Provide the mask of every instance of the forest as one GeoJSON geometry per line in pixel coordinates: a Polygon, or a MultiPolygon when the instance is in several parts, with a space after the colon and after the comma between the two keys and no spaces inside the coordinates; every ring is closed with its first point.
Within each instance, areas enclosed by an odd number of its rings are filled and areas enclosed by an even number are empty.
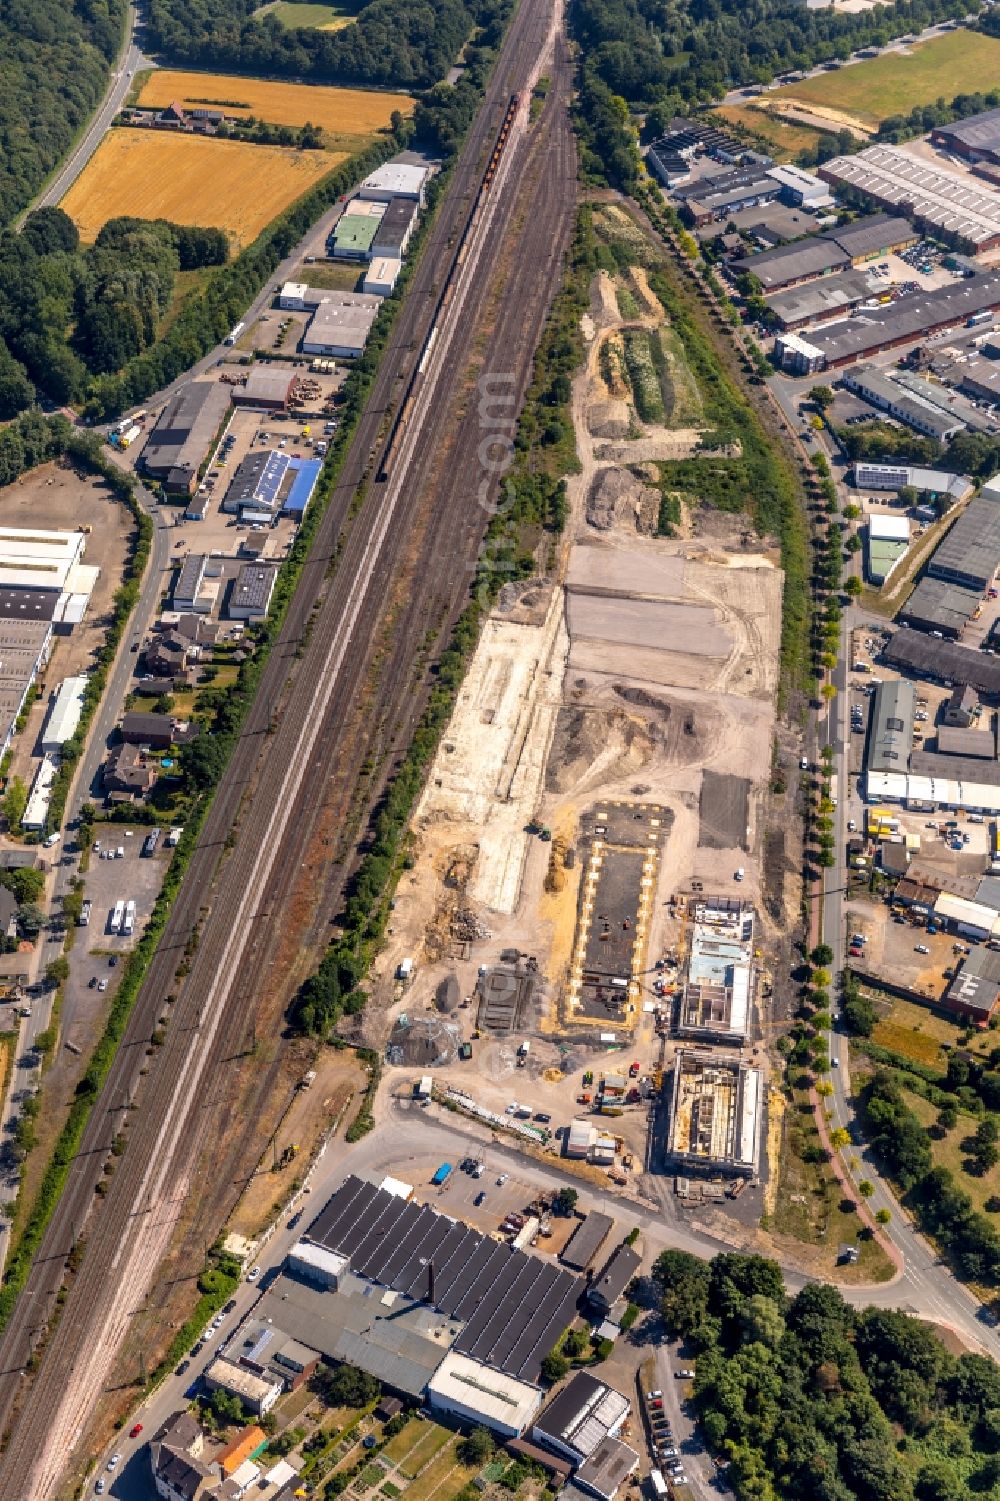
{"type": "Polygon", "coordinates": [[[444,78],[478,18],[475,2],[467,6],[460,0],[373,0],[359,11],[356,23],[336,31],[285,28],[274,15],[255,16],[254,0],[150,0],[149,19],[151,48],[173,63],[225,71],[233,70],[312,81],[318,80],[387,85],[397,89],[425,89],[444,78]]]}
{"type": "Polygon", "coordinates": [[[725,1477],[743,1501],[953,1501],[1000,1495],[1000,1365],[978,1354],[953,1355],[925,1322],[895,1310],[850,1307],[832,1285],[809,1284],[790,1299],[778,1265],[757,1256],[721,1254],[708,1264],[680,1251],[665,1251],[655,1263],[653,1277],[666,1327],[697,1354],[694,1400],[705,1440],[725,1467],[725,1477]]]}
{"type": "Polygon", "coordinates": [[[0,225],[8,224],[31,200],[54,167],[68,151],[78,131],[99,104],[107,84],[109,68],[121,44],[127,0],[10,0],[0,7],[0,225]]]}
{"type": "Polygon", "coordinates": [[[5,420],[33,404],[39,396],[61,406],[82,398],[93,375],[116,371],[155,342],[172,297],[177,271],[224,264],[228,245],[223,231],[126,218],[108,221],[91,247],[81,247],[74,222],[59,208],[41,208],[28,216],[22,232],[0,231],[0,417],[5,420]]]}
{"type": "Polygon", "coordinates": [[[673,115],[686,113],[695,105],[717,101],[733,86],[767,82],[779,73],[807,68],[921,29],[935,21],[966,14],[964,0],[899,0],[858,12],[835,11],[832,6],[812,10],[797,0],[622,0],[570,0],[570,27],[583,55],[578,113],[584,148],[584,168],[590,176],[630,191],[636,181],[636,162],[627,121],[628,109],[644,113],[650,134],[662,132],[673,115]]]}

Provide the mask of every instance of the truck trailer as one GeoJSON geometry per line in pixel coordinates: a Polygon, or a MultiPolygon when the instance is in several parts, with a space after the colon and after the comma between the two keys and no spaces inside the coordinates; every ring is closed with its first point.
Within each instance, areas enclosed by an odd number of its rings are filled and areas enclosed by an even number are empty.
{"type": "Polygon", "coordinates": [[[447,1162],[443,1162],[438,1168],[432,1178],[432,1185],[437,1186],[442,1186],[450,1176],[453,1170],[453,1165],[447,1162]]]}

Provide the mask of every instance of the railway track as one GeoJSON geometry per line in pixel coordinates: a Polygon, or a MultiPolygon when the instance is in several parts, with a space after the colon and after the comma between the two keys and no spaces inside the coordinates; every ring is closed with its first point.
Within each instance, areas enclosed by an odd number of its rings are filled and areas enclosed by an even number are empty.
{"type": "MultiPolygon", "coordinates": [[[[168,926],[25,1290],[0,1343],[0,1417],[9,1439],[0,1461],[0,1495],[54,1496],[68,1456],[78,1442],[119,1349],[145,1304],[154,1323],[162,1287],[149,1294],[153,1271],[182,1225],[182,1249],[171,1258],[180,1275],[190,1274],[240,1191],[240,1176],[262,1147],[253,1100],[237,1102],[231,1088],[234,1065],[269,983],[268,964],[281,936],[278,916],[291,900],[323,810],[348,808],[362,748],[403,745],[425,702],[429,678],[414,681],[414,656],[431,617],[443,638],[467,598],[468,581],[488,518],[475,499],[476,413],[451,414],[450,393],[468,363],[472,338],[496,278],[503,238],[521,224],[502,296],[516,293],[515,309],[494,329],[493,368],[508,370],[521,394],[572,221],[576,162],[565,112],[569,66],[559,43],[555,71],[559,80],[537,126],[513,131],[478,239],[465,257],[407,431],[398,444],[391,475],[369,485],[359,514],[349,521],[351,503],[392,413],[426,346],[446,269],[455,257],[512,95],[523,90],[551,33],[547,0],[522,0],[488,91],[430,235],[352,448],[229,769],[220,786],[168,926]],[[390,591],[402,568],[411,586],[376,677],[376,712],[358,722],[354,711],[371,662],[390,591]],[[67,1255],[86,1225],[87,1251],[24,1401],[25,1367],[62,1283],[67,1255]],[[113,1137],[128,1118],[128,1145],[91,1224],[87,1220],[113,1137]],[[171,1019],[147,1077],[141,1078],[149,1037],[166,1009],[171,1019]],[[449,424],[452,464],[436,485],[437,438],[449,424]],[[176,969],[186,953],[190,972],[178,986],[176,969]]],[[[325,882],[327,902],[317,902],[313,938],[351,866],[349,855],[316,876],[325,882]]],[[[259,1067],[255,1100],[264,1106],[280,1064],[259,1067]]]]}

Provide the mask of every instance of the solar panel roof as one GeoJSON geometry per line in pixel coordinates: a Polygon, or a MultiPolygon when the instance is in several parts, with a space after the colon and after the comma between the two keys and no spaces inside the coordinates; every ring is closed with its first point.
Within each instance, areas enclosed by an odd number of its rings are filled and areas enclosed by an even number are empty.
{"type": "Polygon", "coordinates": [[[352,1272],[417,1300],[428,1299],[433,1268],[433,1302],[446,1316],[465,1323],[454,1348],[521,1379],[536,1381],[542,1360],[573,1316],[583,1287],[581,1279],[553,1265],[483,1235],[428,1206],[417,1206],[351,1176],[342,1184],[309,1228],[307,1239],[350,1258],[352,1272]]]}

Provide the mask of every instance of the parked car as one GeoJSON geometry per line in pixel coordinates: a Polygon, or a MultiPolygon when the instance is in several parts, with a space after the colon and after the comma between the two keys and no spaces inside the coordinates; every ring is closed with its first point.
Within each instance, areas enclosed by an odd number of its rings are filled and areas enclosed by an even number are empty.
{"type": "Polygon", "coordinates": [[[261,1274],[261,1267],[259,1265],[252,1267],[247,1276],[248,1283],[253,1283],[257,1281],[261,1274]]]}
{"type": "Polygon", "coordinates": [[[137,1422],[130,1430],[129,1434],[129,1438],[132,1439],[136,1438],[143,1430],[143,1425],[141,1422],[137,1422]]]}

